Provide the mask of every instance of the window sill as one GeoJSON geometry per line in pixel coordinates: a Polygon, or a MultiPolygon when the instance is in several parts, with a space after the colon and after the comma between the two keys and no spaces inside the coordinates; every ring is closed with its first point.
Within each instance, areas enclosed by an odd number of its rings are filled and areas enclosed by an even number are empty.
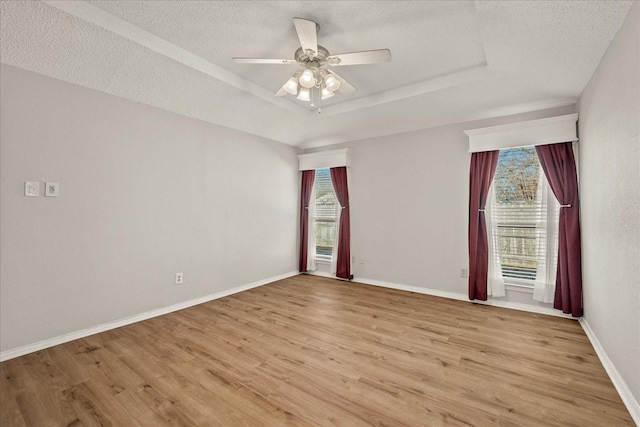
{"type": "Polygon", "coordinates": [[[534,289],[533,285],[514,283],[505,283],[505,288],[506,290],[533,294],[534,290],[534,289]]]}

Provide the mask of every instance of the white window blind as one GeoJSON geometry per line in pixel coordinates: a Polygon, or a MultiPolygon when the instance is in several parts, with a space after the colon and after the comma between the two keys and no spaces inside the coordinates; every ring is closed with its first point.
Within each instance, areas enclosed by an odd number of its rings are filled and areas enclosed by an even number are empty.
{"type": "Polygon", "coordinates": [[[314,214],[316,238],[316,253],[318,258],[330,259],[332,255],[335,242],[336,230],[336,223],[339,205],[335,195],[329,168],[316,169],[315,180],[314,184],[315,188],[315,206],[314,214]]]}
{"type": "Polygon", "coordinates": [[[557,246],[557,236],[555,226],[559,211],[559,206],[549,187],[533,147],[523,147],[501,150],[491,193],[490,220],[493,244],[493,261],[499,263],[503,278],[511,282],[533,286],[535,282],[544,282],[548,280],[549,268],[555,269],[557,246]]]}

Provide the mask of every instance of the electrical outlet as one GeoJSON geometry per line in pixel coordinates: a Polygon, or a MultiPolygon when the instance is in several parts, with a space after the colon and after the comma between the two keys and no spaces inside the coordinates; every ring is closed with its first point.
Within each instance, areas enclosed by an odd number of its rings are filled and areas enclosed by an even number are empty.
{"type": "Polygon", "coordinates": [[[365,262],[364,257],[359,257],[359,264],[364,264],[365,262]]]}
{"type": "Polygon", "coordinates": [[[468,276],[468,269],[466,268],[461,268],[460,271],[460,277],[463,278],[467,278],[468,276]]]}
{"type": "Polygon", "coordinates": [[[175,284],[178,285],[183,284],[183,273],[181,272],[177,273],[176,272],[175,280],[175,284]]]}

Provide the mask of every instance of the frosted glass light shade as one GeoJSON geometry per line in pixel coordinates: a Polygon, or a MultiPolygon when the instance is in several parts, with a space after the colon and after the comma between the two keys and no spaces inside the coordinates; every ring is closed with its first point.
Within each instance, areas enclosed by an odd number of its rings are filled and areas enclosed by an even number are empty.
{"type": "Polygon", "coordinates": [[[332,75],[330,74],[326,76],[324,80],[326,87],[328,91],[333,92],[339,88],[340,86],[340,81],[332,75]]]}
{"type": "Polygon", "coordinates": [[[294,77],[290,77],[288,81],[284,84],[283,89],[288,93],[294,95],[296,95],[298,90],[298,80],[294,77]]]}
{"type": "Polygon", "coordinates": [[[315,79],[312,70],[307,68],[303,72],[299,79],[299,81],[300,85],[307,89],[313,87],[315,84],[315,79]]]}
{"type": "Polygon", "coordinates": [[[326,99],[335,96],[335,94],[327,89],[326,86],[323,85],[322,89],[321,90],[321,99],[326,99]]]}
{"type": "Polygon", "coordinates": [[[310,92],[308,88],[303,88],[305,87],[301,88],[298,94],[297,99],[304,101],[310,101],[310,92]]]}

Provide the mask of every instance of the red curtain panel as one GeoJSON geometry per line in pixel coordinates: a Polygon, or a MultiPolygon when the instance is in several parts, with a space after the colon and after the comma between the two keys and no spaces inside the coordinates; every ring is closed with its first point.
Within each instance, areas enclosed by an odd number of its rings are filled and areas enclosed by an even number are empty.
{"type": "Polygon", "coordinates": [[[315,177],[315,170],[306,170],[302,172],[300,215],[300,226],[299,271],[302,272],[307,272],[308,246],[308,225],[309,205],[315,177]]]}
{"type": "Polygon", "coordinates": [[[342,209],[339,226],[339,233],[337,253],[337,265],[336,276],[340,278],[351,280],[353,277],[350,270],[351,267],[350,262],[351,257],[350,252],[350,222],[349,199],[347,180],[347,167],[330,168],[331,177],[336,196],[342,209]]]}
{"type": "Polygon", "coordinates": [[[545,175],[556,198],[561,206],[558,229],[558,261],[554,307],[575,317],[580,317],[583,313],[581,261],[581,245],[578,184],[575,160],[571,142],[536,146],[536,151],[545,175]]]}
{"type": "Polygon", "coordinates": [[[487,300],[487,283],[489,254],[488,247],[488,236],[485,215],[484,211],[490,186],[493,180],[499,155],[499,150],[492,151],[472,153],[470,168],[469,213],[469,226],[468,233],[469,255],[469,300],[487,300]]]}

